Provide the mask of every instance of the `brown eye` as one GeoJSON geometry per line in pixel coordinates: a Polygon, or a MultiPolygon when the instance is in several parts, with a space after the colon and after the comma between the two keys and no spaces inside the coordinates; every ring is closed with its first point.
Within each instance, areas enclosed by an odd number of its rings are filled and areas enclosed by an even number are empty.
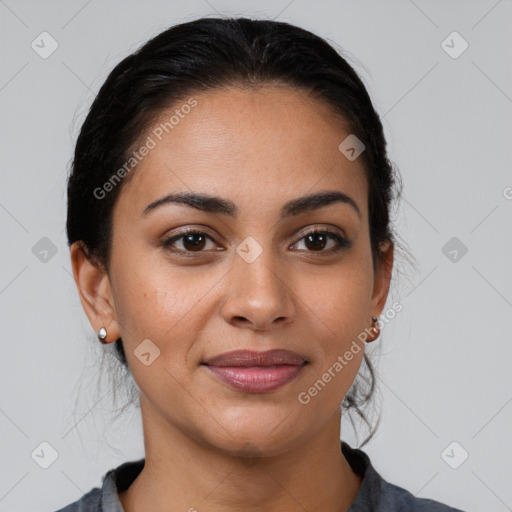
{"type": "MultiPolygon", "coordinates": [[[[161,245],[171,252],[179,256],[192,257],[203,252],[209,252],[206,248],[208,240],[215,242],[214,238],[203,231],[191,229],[176,235],[175,235],[163,241],[161,245]],[[174,247],[177,242],[181,242],[182,248],[174,247]]],[[[304,240],[307,252],[332,254],[352,246],[351,242],[334,231],[326,230],[314,230],[302,237],[299,242],[304,240]],[[331,241],[335,242],[333,247],[326,249],[331,241]]]]}
{"type": "Polygon", "coordinates": [[[179,255],[188,256],[188,253],[203,253],[208,240],[214,241],[212,237],[203,231],[195,230],[189,230],[177,235],[171,237],[163,241],[161,245],[170,251],[179,255]],[[173,247],[176,242],[181,242],[182,248],[177,249],[173,247]]]}
{"type": "Polygon", "coordinates": [[[328,242],[328,236],[322,233],[315,232],[304,237],[306,246],[309,249],[315,250],[318,249],[323,250],[328,242]]]}
{"type": "Polygon", "coordinates": [[[329,253],[336,252],[342,249],[349,248],[353,245],[349,240],[341,236],[336,232],[328,230],[315,230],[305,235],[300,239],[305,241],[306,249],[311,252],[329,253]],[[333,240],[335,242],[334,247],[329,250],[324,250],[327,245],[329,240],[333,240]]]}
{"type": "Polygon", "coordinates": [[[183,245],[186,250],[190,250],[194,251],[203,249],[205,245],[206,241],[206,237],[199,233],[195,233],[193,234],[189,234],[182,236],[183,240],[183,245]]]}

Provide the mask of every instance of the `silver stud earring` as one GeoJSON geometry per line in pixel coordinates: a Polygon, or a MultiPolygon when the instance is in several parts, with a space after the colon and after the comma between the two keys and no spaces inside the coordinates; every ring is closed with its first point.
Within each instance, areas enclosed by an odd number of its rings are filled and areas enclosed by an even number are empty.
{"type": "Polygon", "coordinates": [[[372,321],[373,323],[377,322],[378,318],[373,316],[372,317],[372,321]]]}
{"type": "Polygon", "coordinates": [[[107,332],[105,328],[103,327],[101,327],[98,332],[97,335],[98,339],[103,343],[107,336],[107,332]]]}

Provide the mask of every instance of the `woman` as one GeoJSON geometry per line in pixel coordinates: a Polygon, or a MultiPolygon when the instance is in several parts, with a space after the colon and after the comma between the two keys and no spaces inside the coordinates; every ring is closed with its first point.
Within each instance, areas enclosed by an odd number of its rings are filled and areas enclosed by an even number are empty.
{"type": "Polygon", "coordinates": [[[83,511],[360,511],[456,511],[434,500],[421,499],[381,478],[364,452],[340,441],[341,404],[358,409],[361,402],[356,378],[362,362],[373,372],[363,348],[377,338],[391,279],[396,242],[390,226],[389,210],[398,177],[388,160],[382,126],[362,82],[346,61],[322,39],[290,24],[261,20],[207,18],[181,24],[162,32],[116,66],[101,89],[80,131],[69,181],[67,231],[75,280],[84,309],[101,343],[115,343],[117,354],[139,386],[146,458],[119,466],[105,474],[102,484],[60,512],[83,511]]]}

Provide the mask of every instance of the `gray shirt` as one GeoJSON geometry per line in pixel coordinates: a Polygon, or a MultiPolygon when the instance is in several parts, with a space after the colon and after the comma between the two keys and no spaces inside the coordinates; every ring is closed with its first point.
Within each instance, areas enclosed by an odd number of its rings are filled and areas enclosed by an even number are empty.
{"type": "MultiPolygon", "coordinates": [[[[385,481],[373,467],[367,454],[361,450],[353,448],[341,440],[341,450],[355,473],[362,477],[361,487],[347,512],[463,512],[463,511],[430,499],[418,498],[402,488],[385,481]]],[[[107,472],[104,476],[101,488],[93,488],[80,499],[55,512],[125,512],[118,497],[118,493],[128,488],[144,467],[145,458],[135,461],[127,462],[107,472]]]]}

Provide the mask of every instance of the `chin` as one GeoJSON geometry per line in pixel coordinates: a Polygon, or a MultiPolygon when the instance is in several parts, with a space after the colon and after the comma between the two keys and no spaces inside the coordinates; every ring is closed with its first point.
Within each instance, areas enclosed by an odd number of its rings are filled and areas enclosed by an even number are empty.
{"type": "Polygon", "coordinates": [[[222,451],[231,455],[251,457],[258,457],[262,456],[269,457],[279,455],[293,449],[300,441],[301,433],[296,429],[298,422],[287,420],[282,414],[274,418],[270,417],[247,415],[242,422],[224,422],[225,430],[221,428],[216,428],[217,435],[209,439],[209,444],[222,451]]]}

